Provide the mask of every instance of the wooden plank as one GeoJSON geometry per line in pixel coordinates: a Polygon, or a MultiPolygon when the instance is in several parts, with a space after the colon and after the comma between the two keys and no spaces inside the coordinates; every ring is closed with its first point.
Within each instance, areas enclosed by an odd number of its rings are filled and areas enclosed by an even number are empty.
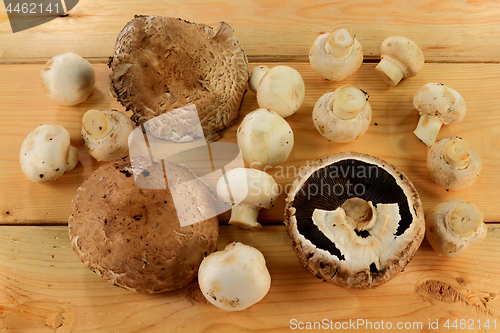
{"type": "Polygon", "coordinates": [[[489,225],[488,238],[459,257],[451,259],[438,256],[425,241],[405,270],[390,282],[373,290],[350,290],[323,283],[299,264],[283,226],[267,226],[256,232],[245,231],[232,227],[222,227],[217,249],[223,249],[228,242],[239,241],[258,248],[265,257],[273,281],[269,293],[261,302],[242,312],[225,312],[208,303],[203,297],[196,282],[180,290],[159,295],[141,295],[116,287],[100,278],[81,263],[71,248],[65,227],[0,227],[0,331],[5,332],[175,332],[234,332],[261,331],[284,332],[302,323],[327,321],[329,325],[345,325],[341,332],[378,332],[387,330],[374,329],[384,321],[386,328],[389,322],[395,330],[399,322],[412,328],[404,332],[444,332],[446,320],[465,320],[469,329],[452,331],[457,332],[479,332],[478,322],[496,324],[496,329],[491,328],[488,332],[498,331],[500,323],[500,247],[500,225],[489,225]],[[356,329],[343,323],[365,321],[356,329]],[[431,330],[428,325],[437,321],[441,330],[431,330]]]}
{"type": "MultiPolygon", "coordinates": [[[[341,84],[352,83],[368,91],[373,112],[372,124],[366,134],[356,142],[347,144],[335,144],[326,140],[316,131],[311,118],[311,112],[315,102],[322,94],[341,85],[323,80],[314,73],[308,64],[294,63],[290,65],[300,71],[306,83],[306,99],[298,112],[287,119],[294,131],[295,146],[289,159],[283,166],[268,171],[276,178],[283,191],[274,208],[260,212],[260,221],[264,223],[282,222],[285,191],[301,167],[319,158],[343,151],[356,151],[377,156],[401,168],[412,180],[421,197],[426,211],[444,199],[461,198],[475,202],[484,211],[486,222],[500,221],[500,207],[497,202],[500,195],[500,133],[498,129],[500,125],[500,97],[497,93],[500,89],[500,66],[496,64],[427,64],[419,76],[404,81],[395,88],[389,88],[380,81],[373,70],[374,64],[363,64],[360,70],[341,84]],[[466,139],[482,158],[484,167],[478,181],[468,189],[456,192],[449,192],[432,183],[425,164],[427,149],[412,133],[418,121],[418,115],[412,105],[413,94],[424,84],[431,81],[444,83],[459,91],[466,100],[468,113],[461,123],[443,127],[438,138],[459,135],[466,139]]],[[[13,224],[66,223],[72,197],[80,183],[101,164],[91,159],[80,142],[80,124],[82,116],[87,109],[124,109],[107,94],[109,68],[103,65],[95,65],[97,76],[97,88],[89,100],[80,105],[72,107],[59,106],[48,100],[41,88],[38,77],[42,65],[2,65],[0,69],[1,75],[0,80],[0,115],[2,120],[0,129],[0,224],[13,224]],[[42,123],[58,123],[69,130],[73,144],[80,150],[80,161],[75,170],[65,175],[57,182],[45,184],[35,184],[26,179],[20,170],[18,156],[20,147],[26,135],[42,123]]],[[[236,142],[235,133],[240,122],[247,113],[257,108],[255,93],[248,92],[244,99],[239,118],[230,128],[223,132],[222,141],[236,142]]],[[[221,217],[221,221],[228,221],[227,213],[221,217]]]]}
{"type": "Polygon", "coordinates": [[[236,34],[252,61],[306,61],[310,46],[319,34],[341,26],[347,27],[357,36],[364,48],[366,59],[378,59],[380,44],[387,37],[393,35],[407,36],[421,46],[428,62],[500,62],[500,54],[496,41],[500,39],[500,5],[499,1],[465,0],[428,0],[414,1],[380,0],[374,1],[358,0],[322,1],[306,2],[300,0],[284,1],[268,1],[222,0],[214,2],[177,0],[168,2],[158,1],[139,2],[107,0],[103,1],[80,0],[79,4],[65,17],[59,17],[48,23],[28,30],[13,34],[10,27],[4,5],[0,3],[0,63],[23,62],[46,62],[50,57],[63,52],[72,51],[94,61],[105,62],[113,53],[116,37],[123,27],[136,14],[151,14],[177,17],[214,26],[224,20],[233,27],[236,34]]]}

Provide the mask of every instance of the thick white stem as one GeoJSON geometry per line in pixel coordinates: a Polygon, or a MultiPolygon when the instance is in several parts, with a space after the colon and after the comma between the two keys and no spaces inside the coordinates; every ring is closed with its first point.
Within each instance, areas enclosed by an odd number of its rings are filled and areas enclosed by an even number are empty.
{"type": "Polygon", "coordinates": [[[339,28],[330,33],[327,39],[327,42],[325,46],[328,52],[329,53],[336,58],[343,58],[347,57],[350,53],[352,49],[354,43],[354,39],[351,34],[349,30],[345,28],[339,28]]]}
{"type": "Polygon", "coordinates": [[[475,234],[483,222],[483,216],[475,204],[466,202],[460,204],[454,209],[448,222],[449,227],[457,236],[466,238],[475,234]]]}
{"type": "Polygon", "coordinates": [[[84,115],[82,121],[82,125],[85,131],[91,136],[97,139],[100,139],[106,137],[112,131],[114,126],[112,122],[103,112],[96,110],[88,110],[84,115]]]}
{"type": "Polygon", "coordinates": [[[247,206],[243,204],[235,204],[232,208],[229,224],[245,229],[254,230],[259,230],[262,226],[258,221],[257,223],[257,218],[259,210],[256,208],[247,206]]]}
{"type": "Polygon", "coordinates": [[[375,68],[375,70],[378,75],[387,85],[391,86],[395,86],[404,78],[404,74],[401,68],[395,60],[391,58],[383,58],[375,68]]]}
{"type": "Polygon", "coordinates": [[[339,118],[345,120],[352,119],[356,117],[359,113],[363,111],[366,105],[367,101],[367,95],[361,90],[349,85],[348,85],[337,88],[335,91],[334,99],[329,103],[329,109],[339,118]]]}
{"type": "Polygon", "coordinates": [[[423,142],[430,147],[435,143],[438,133],[440,129],[443,124],[441,120],[437,117],[430,116],[426,114],[422,114],[419,120],[417,127],[414,131],[414,134],[423,142]]]}
{"type": "Polygon", "coordinates": [[[455,138],[446,142],[443,152],[443,159],[452,167],[457,169],[461,169],[465,168],[469,165],[470,161],[470,150],[469,146],[466,141],[459,138],[455,138]]]}

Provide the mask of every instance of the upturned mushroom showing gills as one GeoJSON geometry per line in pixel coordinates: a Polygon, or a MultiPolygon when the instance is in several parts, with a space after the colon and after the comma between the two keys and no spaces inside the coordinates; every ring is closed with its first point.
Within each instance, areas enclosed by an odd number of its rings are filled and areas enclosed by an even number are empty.
{"type": "Polygon", "coordinates": [[[281,164],[287,160],[292,150],[294,143],[294,138],[292,130],[289,124],[279,115],[275,112],[267,109],[258,109],[247,114],[240,125],[237,130],[237,143],[244,159],[252,168],[263,169],[267,167],[274,167],[281,164]]]}
{"type": "Polygon", "coordinates": [[[351,142],[362,136],[367,130],[370,124],[372,117],[372,110],[368,100],[368,94],[360,89],[350,85],[346,85],[336,89],[334,92],[325,93],[315,104],[312,115],[316,129],[328,140],[339,143],[351,142]]]}
{"type": "Polygon", "coordinates": [[[406,37],[398,36],[391,36],[384,40],[381,45],[381,60],[375,68],[375,71],[382,80],[389,86],[396,86],[403,78],[416,76],[422,69],[424,64],[424,55],[420,48],[412,41],[406,37]]]}
{"type": "Polygon", "coordinates": [[[463,139],[459,137],[452,137],[443,139],[432,145],[428,152],[427,161],[427,166],[433,181],[437,184],[449,190],[461,190],[473,184],[479,176],[482,169],[482,162],[478,153],[463,139]]]}
{"type": "Polygon", "coordinates": [[[206,139],[210,141],[218,140],[221,131],[232,123],[238,116],[240,106],[245,93],[249,76],[248,61],[242,46],[233,35],[233,29],[226,22],[221,22],[217,28],[190,22],[177,18],[156,16],[136,15],[121,31],[116,41],[115,52],[109,63],[112,70],[110,92],[125,107],[133,112],[131,118],[138,126],[164,113],[192,104],[196,104],[199,118],[206,139]]]}
{"type": "Polygon", "coordinates": [[[199,269],[198,280],[200,288],[203,294],[208,301],[219,308],[228,311],[241,311],[255,304],[264,298],[270,289],[271,281],[271,277],[265,263],[265,259],[261,252],[255,248],[238,242],[234,242],[226,246],[225,250],[215,252],[206,257],[202,262],[199,269]]]}
{"type": "Polygon", "coordinates": [[[455,257],[461,254],[474,244],[481,242],[486,236],[487,232],[487,228],[483,220],[483,215],[476,205],[461,199],[450,199],[439,204],[430,211],[426,218],[426,237],[432,247],[438,254],[449,257],[455,257]]]}
{"type": "Polygon", "coordinates": [[[118,111],[114,110],[107,111],[89,110],[84,115],[82,121],[82,136],[85,147],[89,152],[92,157],[99,161],[110,161],[118,158],[124,155],[128,149],[128,140],[130,133],[134,130],[134,125],[126,115],[118,111]]]}
{"type": "Polygon", "coordinates": [[[49,60],[41,71],[41,76],[42,86],[50,99],[61,105],[75,105],[84,102],[93,92],[95,80],[95,72],[93,66],[86,60],[74,53],[68,52],[54,57],[49,60]]]}
{"type": "Polygon", "coordinates": [[[79,154],[77,149],[70,145],[70,135],[66,129],[60,125],[50,124],[46,124],[40,126],[30,133],[23,142],[20,151],[20,160],[21,168],[26,177],[32,181],[38,183],[43,183],[59,179],[62,175],[71,170],[75,167],[78,161],[79,154]]]}
{"type": "Polygon", "coordinates": [[[420,119],[414,133],[418,138],[428,146],[432,146],[435,142],[439,131],[442,125],[447,125],[460,122],[464,118],[466,111],[466,105],[462,96],[455,90],[440,83],[428,83],[421,87],[414,96],[413,101],[414,107],[419,111],[420,119]]]}
{"type": "Polygon", "coordinates": [[[235,168],[228,172],[219,179],[217,186],[217,194],[224,202],[233,204],[230,221],[228,223],[245,229],[257,230],[263,226],[257,221],[259,210],[269,208],[275,201],[279,193],[279,188],[274,178],[265,172],[256,169],[240,168],[235,168]]]}
{"type": "Polygon", "coordinates": [[[308,166],[294,182],[286,200],[285,221],[295,252],[301,262],[312,274],[325,281],[344,287],[369,288],[378,286],[390,280],[405,268],[422,242],[425,230],[424,213],[420,199],[414,187],[408,178],[394,166],[380,159],[360,153],[346,152],[323,158],[308,166]]]}
{"type": "Polygon", "coordinates": [[[270,109],[277,113],[284,118],[292,115],[298,110],[304,101],[305,93],[305,86],[301,74],[296,70],[288,66],[280,65],[272,68],[263,75],[257,87],[257,102],[260,108],[270,109]]]}
{"type": "Polygon", "coordinates": [[[344,79],[358,70],[362,63],[363,59],[363,50],[361,45],[357,39],[353,37],[349,30],[345,28],[338,28],[332,32],[320,35],[315,41],[312,46],[309,53],[309,59],[311,66],[316,72],[320,76],[328,80],[335,81],[339,81],[344,79]]]}

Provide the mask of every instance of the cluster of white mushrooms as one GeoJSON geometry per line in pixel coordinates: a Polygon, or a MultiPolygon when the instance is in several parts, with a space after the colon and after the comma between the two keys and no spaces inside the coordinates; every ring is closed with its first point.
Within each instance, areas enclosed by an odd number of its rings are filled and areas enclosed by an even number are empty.
{"type": "MultiPolygon", "coordinates": [[[[70,144],[70,134],[63,126],[54,124],[43,124],[29,134],[23,142],[20,152],[20,161],[22,170],[28,179],[37,183],[41,183],[58,180],[60,176],[76,167],[79,156],[78,150],[70,144]]],[[[47,62],[41,72],[42,87],[52,101],[65,106],[72,106],[82,103],[89,98],[93,91],[95,82],[95,74],[93,66],[86,60],[76,54],[69,52],[55,56],[47,62]]],[[[90,155],[98,161],[111,161],[124,155],[128,149],[128,137],[134,127],[130,119],[124,114],[116,110],[106,111],[90,110],[84,114],[82,121],[82,129],[81,133],[84,144],[90,155]]]]}
{"type": "MultiPolygon", "coordinates": [[[[251,167],[233,169],[220,178],[216,188],[219,198],[233,205],[229,224],[249,230],[261,229],[258,219],[259,210],[269,208],[277,199],[279,192],[278,184],[265,170],[285,163],[292,151],[294,143],[293,131],[285,118],[293,115],[302,105],[305,95],[305,84],[299,72],[288,66],[279,65],[274,67],[258,66],[254,68],[248,83],[249,89],[256,93],[258,108],[245,116],[237,130],[237,143],[244,159],[251,167]]],[[[460,190],[469,186],[476,180],[481,170],[481,161],[477,153],[460,136],[436,141],[440,127],[458,122],[466,115],[465,101],[457,91],[439,83],[427,83],[414,95],[413,104],[421,116],[414,134],[429,147],[427,165],[433,181],[449,190],[460,190]]],[[[263,299],[269,290],[271,281],[262,253],[253,247],[238,243],[231,243],[223,250],[208,255],[201,264],[199,271],[199,286],[207,300],[221,309],[232,311],[243,310],[263,299]]],[[[312,112],[314,125],[321,135],[332,142],[341,143],[351,142],[361,137],[368,129],[372,119],[372,112],[367,91],[351,85],[342,85],[335,90],[326,93],[318,99],[312,112]]],[[[426,234],[430,244],[440,255],[457,256],[472,244],[485,238],[486,230],[482,214],[474,204],[458,198],[439,204],[427,216],[426,234]]],[[[42,125],[29,134],[22,144],[20,155],[21,168],[28,179],[38,183],[54,180],[76,167],[79,157],[78,150],[70,144],[70,134],[63,126],[42,125]]],[[[74,53],[66,53],[50,59],[41,73],[42,85],[50,99],[61,105],[74,105],[84,102],[94,90],[95,74],[91,64],[74,53]]],[[[128,151],[128,138],[135,126],[125,114],[115,110],[107,111],[90,110],[83,115],[81,137],[90,155],[98,161],[112,161],[122,156],[128,151]]],[[[330,33],[320,35],[310,49],[309,58],[312,68],[323,78],[332,81],[342,81],[359,69],[363,60],[363,48],[347,28],[339,28],[330,33]]],[[[381,43],[381,62],[374,68],[377,74],[386,85],[394,87],[403,79],[417,75],[424,65],[424,55],[415,43],[405,37],[391,36],[381,43]]]]}

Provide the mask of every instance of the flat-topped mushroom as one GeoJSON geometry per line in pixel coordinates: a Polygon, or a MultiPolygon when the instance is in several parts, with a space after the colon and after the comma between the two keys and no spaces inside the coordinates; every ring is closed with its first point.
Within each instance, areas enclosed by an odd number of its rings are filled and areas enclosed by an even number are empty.
{"type": "Polygon", "coordinates": [[[218,219],[214,217],[181,227],[177,211],[185,212],[195,220],[201,216],[206,216],[206,212],[214,209],[215,197],[208,187],[187,168],[164,161],[166,172],[180,183],[190,182],[190,188],[174,193],[172,189],[166,188],[162,164],[158,163],[151,164],[149,158],[145,158],[143,163],[139,157],[134,158],[133,168],[128,157],[106,164],[98,169],[84,181],[77,191],[73,199],[69,221],[69,234],[73,249],[87,266],[103,278],[121,287],[143,293],[157,293],[181,288],[196,278],[199,266],[203,258],[215,250],[218,233],[218,219]],[[173,200],[173,196],[183,196],[182,207],[176,207],[173,200]]]}
{"type": "Polygon", "coordinates": [[[393,165],[374,157],[358,153],[346,152],[323,158],[308,166],[294,182],[286,200],[285,221],[296,254],[301,262],[311,273],[323,280],[344,287],[370,288],[378,286],[390,280],[405,268],[422,242],[425,230],[423,209],[418,194],[409,179],[393,165]]]}
{"type": "Polygon", "coordinates": [[[232,28],[222,21],[216,30],[206,25],[188,22],[180,19],[156,16],[137,16],[124,27],[119,35],[116,43],[114,56],[110,60],[109,65],[112,70],[110,91],[127,109],[133,111],[132,120],[139,125],[164,113],[191,104],[196,104],[200,120],[207,140],[216,140],[220,132],[237,118],[240,105],[245,92],[248,79],[248,62],[242,46],[234,36],[232,28]]]}

